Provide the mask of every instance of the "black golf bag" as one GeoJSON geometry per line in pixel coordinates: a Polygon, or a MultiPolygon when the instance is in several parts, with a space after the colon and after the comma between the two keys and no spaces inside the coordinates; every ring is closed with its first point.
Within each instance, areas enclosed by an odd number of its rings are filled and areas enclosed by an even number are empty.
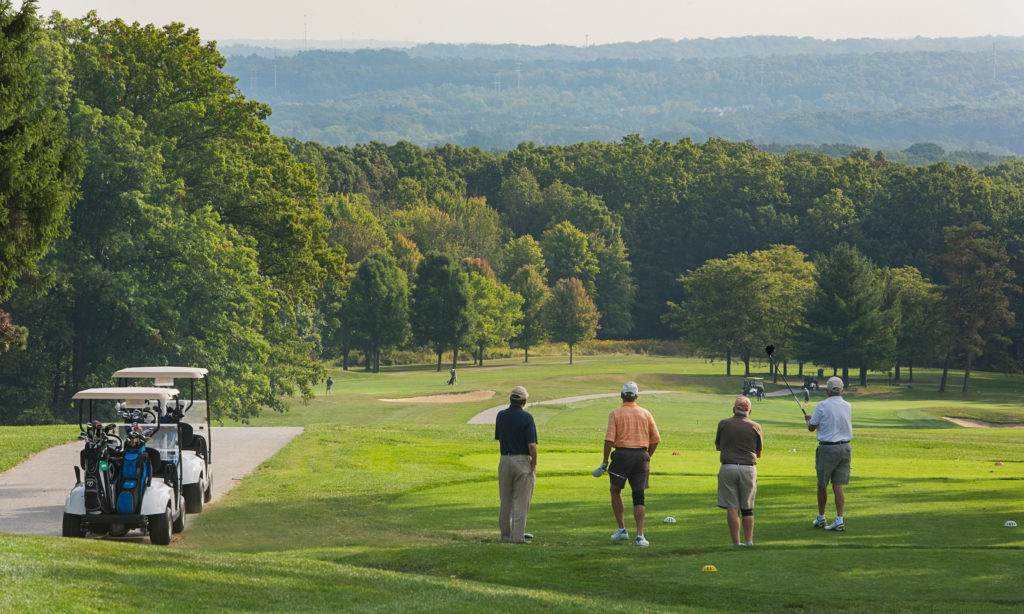
{"type": "Polygon", "coordinates": [[[112,447],[98,424],[89,426],[86,435],[86,444],[80,456],[80,463],[85,471],[84,490],[84,500],[87,514],[103,514],[108,513],[112,510],[113,488],[117,478],[117,464],[112,457],[112,447]]]}
{"type": "Polygon", "coordinates": [[[150,457],[145,446],[145,440],[140,437],[130,437],[125,443],[123,456],[120,469],[120,479],[118,483],[116,503],[116,512],[122,514],[138,514],[146,487],[149,485],[152,475],[152,467],[150,457]]]}

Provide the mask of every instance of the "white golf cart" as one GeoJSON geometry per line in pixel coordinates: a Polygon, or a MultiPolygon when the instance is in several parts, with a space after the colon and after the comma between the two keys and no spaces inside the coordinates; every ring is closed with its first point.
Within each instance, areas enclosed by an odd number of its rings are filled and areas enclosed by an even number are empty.
{"type": "Polygon", "coordinates": [[[160,424],[158,415],[146,403],[175,403],[179,392],[172,388],[140,387],[87,389],[76,393],[73,398],[79,409],[80,438],[86,442],[78,466],[74,467],[77,483],[66,498],[62,534],[67,537],[84,537],[89,533],[119,537],[134,529],[148,535],[154,545],[168,545],[172,534],[185,530],[186,516],[181,488],[182,468],[177,424],[160,424]],[[106,425],[99,419],[111,417],[106,425]]]}
{"type": "Polygon", "coordinates": [[[176,379],[189,379],[189,400],[179,399],[172,405],[160,404],[157,408],[161,423],[177,424],[179,428],[179,442],[183,452],[182,459],[183,489],[186,511],[191,514],[201,512],[204,504],[212,499],[212,441],[210,425],[210,392],[208,372],[205,368],[164,366],[160,367],[132,367],[119,370],[113,376],[121,386],[137,379],[152,379],[155,387],[173,387],[176,379]],[[204,385],[204,399],[196,400],[196,383],[200,379],[204,385]]]}

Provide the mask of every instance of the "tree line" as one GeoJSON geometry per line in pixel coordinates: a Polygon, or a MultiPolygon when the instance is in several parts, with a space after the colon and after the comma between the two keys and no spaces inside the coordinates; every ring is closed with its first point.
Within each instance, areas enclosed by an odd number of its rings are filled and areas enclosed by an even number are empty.
{"type": "Polygon", "coordinates": [[[110,372],[132,364],[185,364],[209,367],[217,375],[216,400],[225,415],[247,420],[267,407],[284,410],[283,395],[308,395],[325,374],[322,358],[345,358],[356,349],[375,370],[390,347],[426,348],[437,354],[470,352],[481,362],[488,347],[512,345],[527,352],[545,336],[572,346],[585,338],[685,338],[704,354],[741,357],[753,340],[702,337],[722,308],[695,317],[700,300],[715,298],[690,279],[717,261],[751,260],[724,278],[785,261],[787,272],[802,271],[794,283],[773,282],[775,272],[717,290],[745,292],[749,304],[771,303],[770,318],[759,334],[792,338],[792,349],[775,339],[786,356],[847,369],[931,363],[970,368],[1020,366],[1024,336],[1015,315],[1021,313],[1013,276],[1022,271],[1024,165],[1013,159],[979,170],[945,164],[914,167],[888,160],[883,153],[857,148],[840,157],[797,151],[775,154],[725,139],[663,141],[636,136],[555,147],[524,143],[501,153],[450,144],[424,148],[407,141],[338,146],[275,136],[267,125],[271,107],[242,96],[216,47],[180,23],[161,28],[98,19],[36,18],[32,2],[18,10],[1,3],[0,39],[10,86],[0,94],[3,183],[1,194],[0,340],[0,422],[31,423],[69,419],[68,399],[79,388],[109,384],[110,372]],[[870,357],[818,355],[813,331],[828,330],[813,301],[837,275],[822,273],[840,243],[870,263],[871,274],[850,285],[895,342],[875,345],[870,357]],[[926,334],[894,309],[910,302],[892,281],[879,303],[866,292],[890,275],[952,289],[960,278],[962,301],[944,308],[960,318],[927,333],[928,343],[911,356],[899,355],[926,334]],[[979,319],[977,262],[994,262],[1005,254],[1001,307],[979,319]],[[949,232],[969,232],[992,245],[956,260],[949,232]],[[935,351],[934,339],[945,339],[948,351],[935,351]]]}
{"type": "Polygon", "coordinates": [[[778,49],[776,54],[731,55],[725,46],[715,56],[676,56],[639,57],[617,52],[615,46],[536,53],[524,51],[521,58],[478,50],[479,46],[345,51],[312,50],[285,57],[231,56],[225,70],[239,78],[239,88],[247,95],[275,105],[269,124],[279,134],[331,145],[407,140],[423,146],[447,143],[504,151],[525,140],[548,145],[615,139],[634,133],[664,140],[722,138],[763,143],[853,143],[898,152],[919,141],[935,142],[952,150],[980,150],[1005,156],[1024,152],[1020,136],[1004,127],[1019,123],[1024,92],[1022,39],[954,46],[855,44],[833,47],[808,40],[794,46],[768,39],[761,50],[778,49]]]}

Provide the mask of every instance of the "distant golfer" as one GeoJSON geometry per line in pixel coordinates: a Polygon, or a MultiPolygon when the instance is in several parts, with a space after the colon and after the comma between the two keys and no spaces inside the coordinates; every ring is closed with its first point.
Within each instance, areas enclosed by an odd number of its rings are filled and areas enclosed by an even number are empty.
{"type": "Polygon", "coordinates": [[[450,378],[448,382],[447,383],[448,385],[452,385],[456,384],[457,380],[457,376],[456,369],[453,367],[450,371],[450,378]]]}
{"type": "Polygon", "coordinates": [[[849,483],[852,452],[850,442],[853,436],[852,423],[852,409],[850,404],[841,397],[844,385],[842,378],[830,377],[826,384],[827,398],[818,403],[812,415],[806,417],[809,432],[817,432],[818,445],[816,453],[817,494],[818,514],[812,526],[831,531],[845,531],[844,518],[845,496],[843,487],[849,483]],[[827,487],[832,482],[837,517],[831,524],[827,524],[825,513],[828,496],[827,487]]]}
{"type": "Polygon", "coordinates": [[[645,491],[649,486],[650,460],[661,440],[655,421],[649,411],[637,405],[638,385],[630,380],[622,386],[620,396],[623,404],[610,413],[604,444],[602,465],[594,472],[606,471],[610,478],[611,506],[619,527],[611,537],[613,542],[628,540],[629,536],[624,523],[624,507],[620,492],[628,480],[631,488],[633,504],[633,513],[637,528],[635,545],[648,547],[649,543],[644,536],[645,504],[645,491]]]}
{"type": "Polygon", "coordinates": [[[333,385],[333,379],[329,375],[326,381],[326,392],[329,393],[331,392],[333,385]]]}
{"type": "Polygon", "coordinates": [[[727,510],[727,522],[733,546],[752,546],[754,519],[753,511],[757,485],[757,459],[761,456],[763,445],[762,431],[759,424],[749,419],[751,400],[741,395],[735,401],[732,409],[733,416],[718,423],[715,446],[720,452],[721,467],[718,476],[718,506],[727,510]],[[741,516],[745,541],[741,541],[741,516]]]}
{"type": "Polygon", "coordinates": [[[537,462],[537,437],[534,419],[524,408],[528,397],[527,389],[517,385],[510,393],[510,406],[497,414],[495,425],[495,439],[499,441],[501,454],[498,471],[500,502],[499,523],[502,543],[523,543],[533,535],[525,533],[526,520],[534,488],[537,462]]]}

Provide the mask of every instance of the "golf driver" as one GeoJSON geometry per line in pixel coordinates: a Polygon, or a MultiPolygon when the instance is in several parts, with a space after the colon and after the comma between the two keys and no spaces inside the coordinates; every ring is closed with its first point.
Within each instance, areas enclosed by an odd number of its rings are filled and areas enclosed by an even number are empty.
{"type": "Polygon", "coordinates": [[[610,471],[604,466],[600,466],[593,471],[592,474],[595,477],[601,477],[605,472],[615,477],[623,480],[627,479],[626,477],[610,471]]]}
{"type": "MultiPolygon", "coordinates": [[[[765,350],[775,373],[780,373],[772,357],[775,349],[775,345],[767,345],[765,350]]],[[[800,409],[804,416],[807,416],[807,414],[795,393],[790,386],[784,374],[782,376],[787,388],[800,408],[800,409]]]]}

